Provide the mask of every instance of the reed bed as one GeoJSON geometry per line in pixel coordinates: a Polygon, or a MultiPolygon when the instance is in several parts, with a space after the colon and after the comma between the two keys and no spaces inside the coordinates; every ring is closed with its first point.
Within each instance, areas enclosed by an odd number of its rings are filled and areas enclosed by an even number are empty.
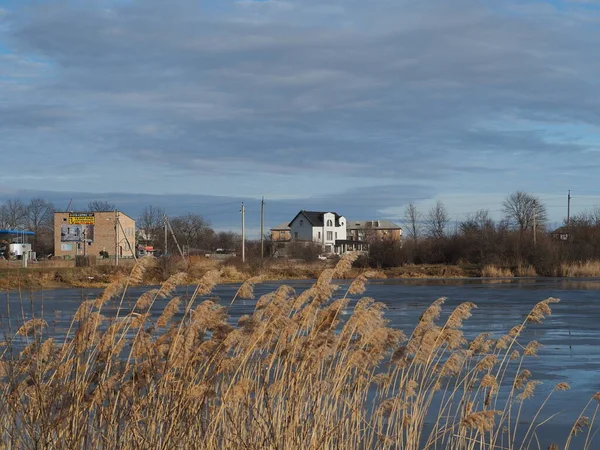
{"type": "MultiPolygon", "coordinates": [[[[220,272],[206,272],[187,301],[173,295],[177,286],[186,282],[186,274],[174,274],[159,288],[143,294],[130,312],[123,309],[110,321],[101,313],[108,301],[123,305],[127,287],[143,278],[144,266],[138,263],[130,276],[113,282],[99,298],[81,303],[67,337],[58,341],[46,337],[46,322],[39,317],[22,324],[15,336],[27,345],[15,357],[9,357],[10,339],[0,364],[0,447],[5,448],[79,448],[162,449],[185,448],[222,449],[521,449],[534,448],[540,423],[540,411],[523,425],[522,406],[533,396],[537,383],[526,366],[541,344],[523,341],[523,329],[541,323],[558,300],[551,297],[538,303],[523,320],[496,339],[485,333],[468,342],[461,329],[476,305],[466,302],[441,318],[444,298],[436,300],[421,316],[410,335],[389,327],[383,304],[365,296],[349,311],[350,296],[363,296],[370,272],[358,276],[344,292],[331,282],[348,271],[356,254],[344,257],[335,268],[324,270],[312,288],[298,294],[287,285],[257,299],[253,314],[241,317],[236,326],[228,322],[228,307],[205,299],[220,280],[220,272]],[[163,305],[160,315],[149,313],[155,304],[163,305]]],[[[576,440],[579,447],[591,448],[599,397],[598,393],[575,419],[565,450],[576,440]]],[[[254,296],[252,287],[262,279],[258,277],[246,280],[230,303],[254,296]]],[[[559,383],[548,397],[569,389],[567,383],[559,383]]]]}
{"type": "Polygon", "coordinates": [[[492,265],[487,265],[482,268],[481,273],[481,277],[496,278],[508,278],[514,276],[513,272],[508,268],[503,268],[498,266],[492,265]]]}
{"type": "Polygon", "coordinates": [[[594,260],[589,260],[589,261],[569,263],[570,264],[561,264],[560,269],[561,276],[566,277],[600,277],[600,261],[594,260]]]}
{"type": "Polygon", "coordinates": [[[538,276],[535,267],[532,266],[527,264],[519,264],[515,270],[515,276],[520,277],[534,277],[538,276]]]}

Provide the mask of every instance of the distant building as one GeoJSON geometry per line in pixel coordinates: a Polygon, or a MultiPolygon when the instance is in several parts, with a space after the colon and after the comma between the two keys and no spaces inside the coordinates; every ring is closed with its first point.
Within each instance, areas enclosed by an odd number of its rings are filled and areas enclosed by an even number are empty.
{"type": "Polygon", "coordinates": [[[54,212],[54,256],[67,259],[71,259],[78,255],[93,255],[98,257],[104,255],[114,258],[116,252],[122,258],[133,258],[135,249],[135,220],[120,211],[108,211],[104,212],[54,212]]]}
{"type": "Polygon", "coordinates": [[[390,240],[402,242],[402,228],[388,220],[375,220],[365,221],[347,220],[346,229],[347,239],[336,241],[337,253],[345,253],[351,251],[357,251],[368,252],[371,243],[375,240],[390,240]]]}
{"type": "Polygon", "coordinates": [[[270,229],[271,235],[271,240],[275,242],[286,242],[291,240],[291,234],[289,224],[289,222],[284,222],[270,229]]]}
{"type": "Polygon", "coordinates": [[[556,229],[550,233],[553,239],[559,240],[561,241],[565,241],[569,240],[569,231],[568,227],[564,226],[563,226],[556,229]]]}
{"type": "Polygon", "coordinates": [[[342,216],[334,212],[322,212],[301,210],[290,223],[284,222],[270,229],[272,241],[282,243],[291,241],[310,242],[318,243],[322,246],[325,253],[343,254],[349,251],[368,251],[370,242],[374,240],[385,240],[402,241],[402,228],[389,220],[349,221],[342,216]]]}
{"type": "Polygon", "coordinates": [[[321,245],[325,253],[333,253],[341,250],[336,248],[336,240],[346,240],[346,221],[344,217],[334,212],[307,211],[301,210],[289,224],[291,239],[293,241],[313,242],[321,245]]]}
{"type": "Polygon", "coordinates": [[[375,220],[361,221],[349,220],[347,223],[347,240],[368,241],[373,239],[384,240],[402,241],[402,228],[396,224],[388,220],[375,220]]]}

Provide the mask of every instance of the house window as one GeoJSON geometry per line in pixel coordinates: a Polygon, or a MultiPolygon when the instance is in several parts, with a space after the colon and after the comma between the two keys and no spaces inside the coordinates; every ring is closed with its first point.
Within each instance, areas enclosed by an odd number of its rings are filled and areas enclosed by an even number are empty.
{"type": "Polygon", "coordinates": [[[320,241],[321,237],[321,233],[319,230],[318,234],[318,238],[320,241]]]}
{"type": "Polygon", "coordinates": [[[333,223],[331,219],[328,219],[327,222],[327,226],[333,226],[333,223]]]}
{"type": "Polygon", "coordinates": [[[303,221],[301,218],[300,222],[300,226],[303,226],[303,221]]]}
{"type": "Polygon", "coordinates": [[[336,231],[335,233],[335,237],[337,240],[338,236],[338,234],[336,231]]]}
{"type": "Polygon", "coordinates": [[[333,240],[333,232],[331,231],[327,231],[327,240],[329,240],[329,241],[333,240]]]}
{"type": "Polygon", "coordinates": [[[298,232],[294,232],[294,238],[297,239],[298,239],[298,232]]]}

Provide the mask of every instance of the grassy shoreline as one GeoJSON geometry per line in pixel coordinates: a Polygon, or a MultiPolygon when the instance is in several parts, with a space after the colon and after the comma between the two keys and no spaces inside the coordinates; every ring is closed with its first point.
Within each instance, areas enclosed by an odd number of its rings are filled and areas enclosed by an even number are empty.
{"type": "MultiPolygon", "coordinates": [[[[187,273],[192,284],[197,281],[209,270],[222,270],[222,282],[237,283],[242,282],[251,277],[259,276],[266,281],[293,280],[315,280],[323,270],[334,265],[334,261],[307,262],[283,260],[275,260],[253,261],[243,264],[239,261],[220,261],[203,258],[192,258],[187,265],[180,261],[152,262],[142,281],[145,284],[159,284],[166,280],[173,272],[182,271],[187,273]]],[[[29,289],[85,288],[103,288],[112,282],[128,273],[134,261],[124,261],[117,267],[109,265],[86,267],[4,268],[0,269],[0,290],[29,289]]],[[[488,265],[482,266],[468,265],[421,264],[423,265],[411,265],[375,270],[378,278],[433,279],[491,278],[536,277],[540,276],[531,265],[520,265],[516,267],[488,265]]],[[[555,269],[551,277],[570,277],[577,278],[600,277],[600,261],[586,261],[572,264],[562,264],[555,269]]],[[[344,277],[351,279],[359,275],[365,268],[351,268],[344,277]]]]}

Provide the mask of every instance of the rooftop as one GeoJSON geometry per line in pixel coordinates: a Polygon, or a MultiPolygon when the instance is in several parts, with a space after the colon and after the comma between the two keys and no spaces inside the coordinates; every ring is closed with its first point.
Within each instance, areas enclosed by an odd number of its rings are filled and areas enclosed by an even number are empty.
{"type": "Polygon", "coordinates": [[[329,211],[319,212],[321,211],[310,211],[302,210],[288,223],[290,224],[301,214],[303,214],[312,226],[322,227],[324,224],[324,214],[330,213],[335,215],[335,225],[336,227],[340,226],[339,219],[343,216],[341,216],[335,212],[329,211]]]}
{"type": "Polygon", "coordinates": [[[368,228],[385,229],[389,230],[392,229],[401,229],[400,226],[388,220],[352,220],[347,220],[347,229],[364,229],[368,228]]]}

